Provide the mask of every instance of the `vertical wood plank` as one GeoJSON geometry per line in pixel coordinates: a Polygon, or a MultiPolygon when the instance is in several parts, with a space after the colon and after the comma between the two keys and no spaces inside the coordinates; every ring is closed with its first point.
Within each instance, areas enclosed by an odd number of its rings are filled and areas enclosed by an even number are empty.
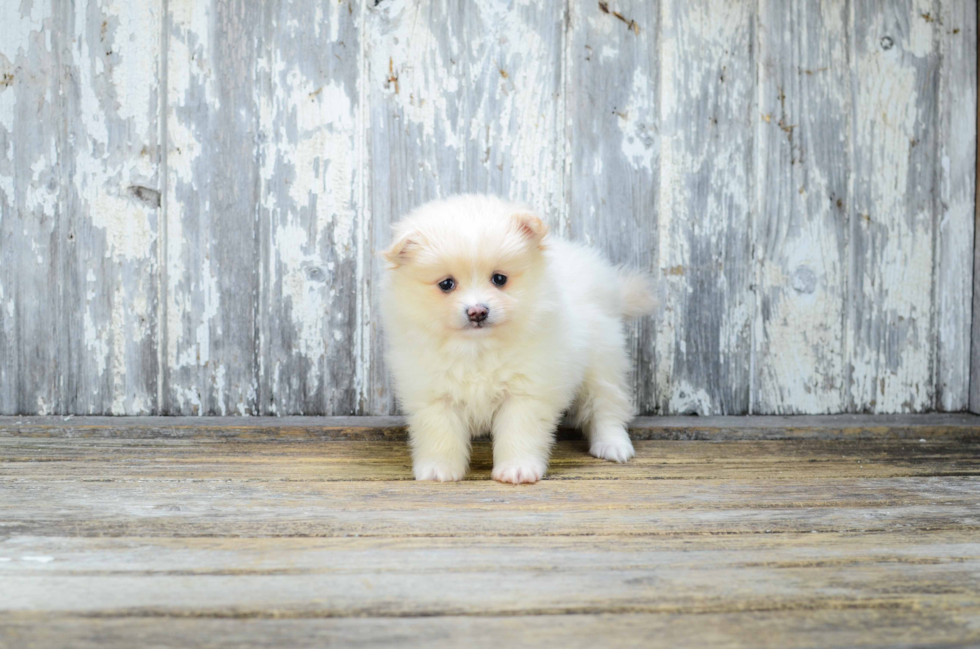
{"type": "Polygon", "coordinates": [[[974,281],[972,269],[976,188],[977,132],[976,127],[977,101],[977,3],[952,0],[944,0],[938,24],[942,63],[939,92],[939,186],[940,198],[937,215],[938,231],[936,285],[937,361],[936,408],[945,411],[967,410],[969,402],[971,305],[974,281]]]}
{"type": "Polygon", "coordinates": [[[67,185],[70,180],[62,160],[66,150],[66,120],[63,90],[64,57],[70,45],[69,13],[51,1],[28,4],[16,2],[0,3],[0,412],[12,414],[49,414],[65,412],[67,405],[64,397],[69,335],[64,316],[63,266],[67,255],[67,185]]]}
{"type": "MultiPolygon", "coordinates": [[[[566,224],[562,224],[566,235],[599,247],[611,261],[647,271],[653,276],[657,265],[657,199],[660,168],[659,151],[659,77],[657,36],[660,30],[658,5],[644,1],[597,3],[593,0],[573,0],[569,7],[565,81],[566,196],[569,206],[566,224]]],[[[633,383],[638,412],[649,415],[657,410],[653,353],[655,348],[653,319],[645,318],[627,323],[628,344],[633,362],[633,383]]]]}
{"type": "MultiPolygon", "coordinates": [[[[366,56],[367,146],[370,174],[364,233],[367,255],[389,243],[391,223],[414,207],[430,199],[464,191],[496,193],[529,203],[556,225],[564,206],[561,194],[562,166],[560,126],[562,33],[562,3],[528,3],[512,7],[489,0],[425,2],[418,0],[386,0],[366,8],[365,48],[366,56]]],[[[383,337],[376,319],[362,316],[362,372],[364,383],[360,412],[379,414],[394,412],[396,407],[383,362],[383,337]]],[[[375,314],[381,268],[376,258],[365,257],[362,289],[375,314]]]]}
{"type": "Polygon", "coordinates": [[[843,0],[831,2],[764,0],[760,1],[760,58],[758,180],[759,213],[755,223],[754,255],[758,268],[758,310],[755,317],[755,391],[752,412],[763,414],[825,413],[842,412],[845,385],[843,317],[847,282],[846,248],[848,197],[848,119],[850,104],[850,74],[848,64],[848,4],[843,0]]]}
{"type": "Polygon", "coordinates": [[[256,318],[260,264],[257,219],[259,192],[259,170],[256,158],[256,81],[257,33],[261,24],[261,5],[237,0],[168,0],[167,105],[167,233],[166,342],[163,413],[172,414],[232,415],[257,413],[258,372],[256,318]]]}
{"type": "Polygon", "coordinates": [[[754,131],[758,114],[755,98],[755,16],[753,3],[718,0],[665,0],[661,5],[661,153],[659,207],[659,258],[666,302],[656,333],[656,387],[661,413],[736,414],[748,412],[752,312],[751,215],[754,199],[754,131]]]}
{"type": "MultiPolygon", "coordinates": [[[[971,363],[969,403],[969,408],[972,413],[980,414],[980,195],[975,195],[974,240],[971,344],[971,363]]],[[[975,180],[976,186],[980,188],[980,143],[978,143],[978,155],[976,161],[976,173],[975,180]]],[[[980,106],[978,106],[976,118],[976,132],[980,137],[980,106]]],[[[980,94],[980,64],[974,78],[978,86],[978,94],[980,94]]]]}
{"type": "Polygon", "coordinates": [[[71,413],[142,415],[157,412],[157,252],[160,200],[158,167],[159,147],[160,37],[161,3],[157,0],[136,2],[91,0],[73,5],[70,71],[65,78],[66,87],[68,146],[62,163],[72,180],[67,195],[68,226],[63,283],[70,336],[68,354],[58,360],[68,377],[65,388],[66,410],[71,413]]]}
{"type": "Polygon", "coordinates": [[[261,195],[259,209],[262,267],[259,319],[260,369],[259,409],[265,414],[309,414],[350,415],[357,410],[355,350],[357,281],[357,256],[362,252],[358,239],[358,163],[356,152],[359,102],[358,75],[361,52],[358,25],[360,8],[337,0],[265,2],[258,69],[259,146],[261,195]]]}
{"type": "Polygon", "coordinates": [[[935,330],[933,305],[936,190],[938,175],[937,98],[939,74],[937,10],[932,0],[855,0],[853,7],[854,138],[848,317],[849,410],[863,412],[913,412],[932,408],[935,397],[934,368],[935,330]]]}

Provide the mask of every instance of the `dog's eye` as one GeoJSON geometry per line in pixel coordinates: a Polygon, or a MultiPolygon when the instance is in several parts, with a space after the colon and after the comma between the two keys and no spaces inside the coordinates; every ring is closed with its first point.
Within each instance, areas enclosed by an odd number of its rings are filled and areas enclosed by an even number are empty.
{"type": "Polygon", "coordinates": [[[501,287],[505,285],[507,281],[507,277],[505,275],[497,273],[497,274],[492,275],[491,280],[494,285],[498,287],[501,287]]]}
{"type": "Polygon", "coordinates": [[[446,293],[450,292],[455,288],[456,284],[454,278],[450,277],[441,281],[438,285],[441,290],[446,293]]]}

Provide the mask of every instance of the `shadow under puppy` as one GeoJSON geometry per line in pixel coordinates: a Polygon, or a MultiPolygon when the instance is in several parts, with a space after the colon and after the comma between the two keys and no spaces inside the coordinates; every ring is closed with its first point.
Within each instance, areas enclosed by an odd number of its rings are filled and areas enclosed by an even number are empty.
{"type": "Polygon", "coordinates": [[[551,236],[542,220],[523,207],[491,196],[461,195],[420,206],[394,226],[394,243],[383,253],[388,265],[382,298],[382,314],[387,340],[387,358],[400,404],[408,415],[414,475],[419,480],[455,481],[463,478],[468,468],[472,438],[490,431],[493,439],[493,479],[509,483],[534,483],[546,473],[557,424],[566,409],[588,437],[592,456],[624,463],[635,454],[625,426],[633,413],[627,379],[629,364],[622,319],[651,313],[655,305],[648,277],[615,268],[588,247],[551,236]]]}

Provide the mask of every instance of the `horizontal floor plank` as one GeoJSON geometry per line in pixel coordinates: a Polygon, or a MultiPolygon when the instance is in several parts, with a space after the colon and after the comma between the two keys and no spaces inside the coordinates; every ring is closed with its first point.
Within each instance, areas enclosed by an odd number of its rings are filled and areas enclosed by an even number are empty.
{"type": "MultiPolygon", "coordinates": [[[[0,478],[104,480],[228,479],[329,481],[334,480],[412,480],[411,461],[407,445],[402,442],[343,442],[263,443],[228,440],[137,440],[51,439],[0,437],[0,478]]],[[[832,477],[879,477],[980,475],[980,443],[942,439],[934,440],[864,440],[849,442],[830,440],[704,442],[636,441],[637,456],[624,466],[590,457],[584,440],[557,443],[547,477],[551,480],[611,479],[622,480],[675,479],[777,479],[781,477],[802,480],[832,477]]],[[[488,480],[493,461],[490,440],[476,440],[468,480],[488,480]]]]}
{"type": "Polygon", "coordinates": [[[420,484],[408,482],[174,481],[158,482],[0,481],[5,508],[0,515],[0,528],[8,533],[63,536],[120,535],[171,536],[321,536],[578,535],[611,534],[634,535],[718,534],[812,531],[878,531],[900,529],[980,529],[980,478],[888,478],[807,482],[745,481],[706,481],[696,485],[679,481],[548,481],[532,487],[512,487],[488,481],[450,484],[420,484]]]}
{"type": "Polygon", "coordinates": [[[102,649],[108,646],[190,647],[194,646],[260,648],[291,646],[353,646],[368,649],[407,645],[444,649],[464,647],[496,649],[500,646],[590,648],[601,646],[629,648],[668,647],[741,647],[778,648],[897,646],[936,647],[969,646],[980,642],[980,608],[961,607],[953,614],[939,606],[917,610],[884,607],[834,610],[746,611],[736,613],[676,614],[610,614],[550,615],[531,617],[474,617],[283,619],[229,619],[145,617],[105,618],[0,613],[0,636],[16,647],[42,648],[71,646],[75,649],[102,649]]]}
{"type": "MultiPolygon", "coordinates": [[[[84,438],[138,437],[142,439],[161,438],[229,438],[259,440],[402,440],[407,437],[404,417],[109,417],[71,416],[27,417],[1,416],[0,435],[84,438]]],[[[943,437],[962,439],[980,439],[980,416],[968,413],[936,413],[908,415],[739,416],[697,417],[669,416],[636,418],[629,428],[634,439],[696,440],[777,439],[908,439],[943,437]]],[[[562,429],[561,438],[580,437],[577,431],[562,429]]]]}
{"type": "Polygon", "coordinates": [[[733,545],[705,537],[623,546],[612,536],[578,542],[533,539],[443,540],[425,545],[418,540],[356,545],[349,539],[304,544],[236,539],[178,544],[128,539],[14,539],[0,544],[5,561],[0,566],[0,610],[69,612],[108,616],[141,616],[262,617],[274,610],[279,617],[327,617],[467,615],[518,615],[605,612],[713,613],[752,610],[805,610],[886,607],[921,608],[940,604],[952,608],[980,606],[975,577],[980,570],[980,542],[960,534],[928,535],[912,542],[906,533],[883,535],[873,545],[867,537],[835,534],[834,542],[815,546],[798,538],[766,537],[733,545]]]}
{"type": "Polygon", "coordinates": [[[0,540],[0,575],[97,575],[148,574],[174,576],[203,575],[277,575],[299,573],[424,572],[434,568],[453,572],[486,571],[505,563],[510,570],[563,570],[640,568],[719,565],[782,568],[842,568],[865,563],[931,564],[956,563],[980,557],[980,541],[973,532],[961,530],[927,531],[904,528],[870,535],[860,533],[729,535],[696,534],[656,538],[612,536],[472,537],[429,538],[409,537],[253,537],[67,537],[15,536],[0,540]]]}

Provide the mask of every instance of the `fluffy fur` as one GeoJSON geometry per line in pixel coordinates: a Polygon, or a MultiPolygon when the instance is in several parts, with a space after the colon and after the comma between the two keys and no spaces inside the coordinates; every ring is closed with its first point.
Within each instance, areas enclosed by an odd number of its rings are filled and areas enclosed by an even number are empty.
{"type": "Polygon", "coordinates": [[[635,454],[625,426],[633,413],[626,375],[630,369],[621,319],[651,312],[655,304],[647,277],[617,269],[587,247],[547,235],[547,225],[523,207],[490,196],[464,195],[423,205],[396,224],[393,245],[383,254],[389,265],[382,297],[382,313],[388,344],[388,360],[400,402],[408,416],[415,477],[420,480],[455,481],[463,478],[468,468],[471,438],[489,432],[493,438],[493,479],[510,483],[533,483],[545,475],[557,425],[566,410],[588,436],[592,456],[624,463],[635,454]],[[496,275],[506,276],[506,283],[498,288],[491,279],[496,275]],[[481,314],[487,308],[486,320],[474,321],[467,313],[481,314]]]}

